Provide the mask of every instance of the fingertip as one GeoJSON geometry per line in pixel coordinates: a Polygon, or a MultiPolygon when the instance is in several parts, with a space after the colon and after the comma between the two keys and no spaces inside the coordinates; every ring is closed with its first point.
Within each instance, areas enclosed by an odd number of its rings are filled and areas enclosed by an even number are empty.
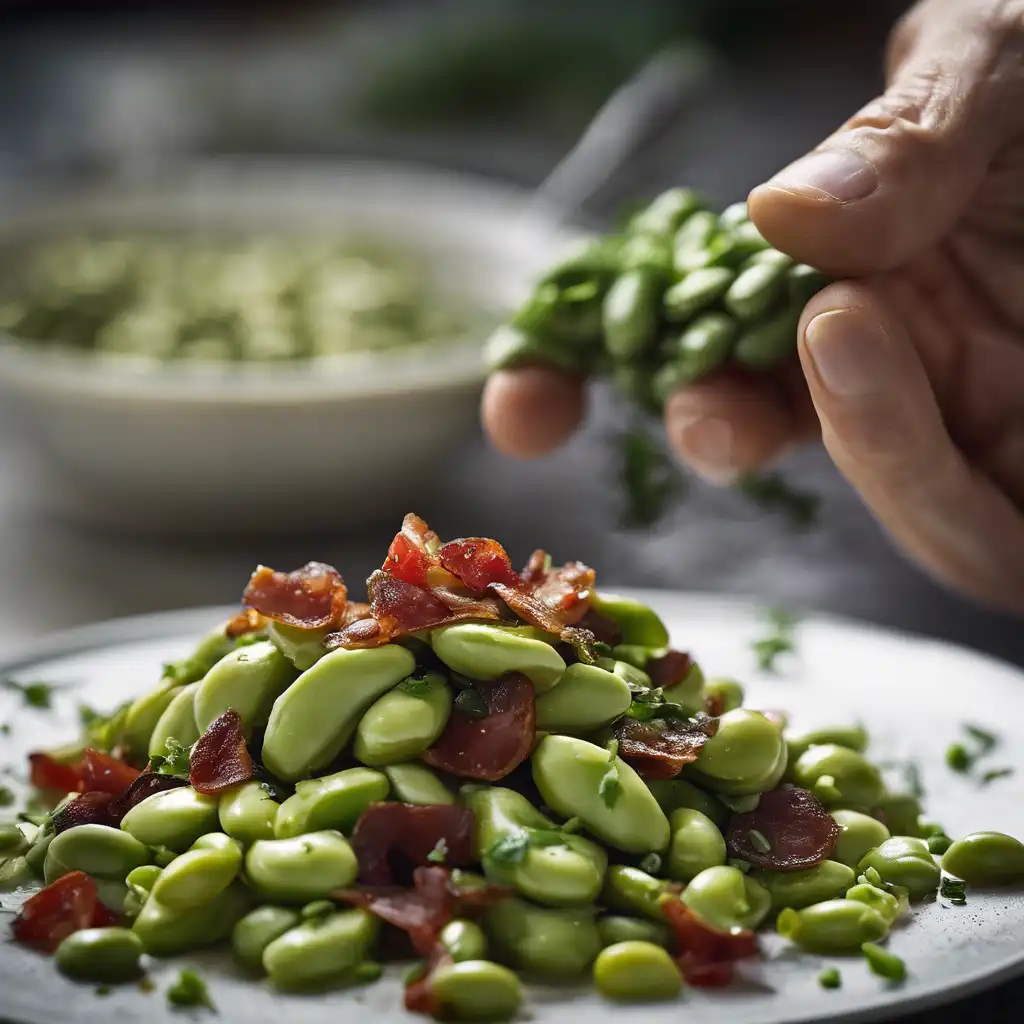
{"type": "Polygon", "coordinates": [[[585,411],[585,382],[579,377],[545,367],[525,367],[499,371],[489,376],[484,389],[481,408],[481,417],[484,428],[496,448],[504,454],[519,458],[534,458],[547,454],[568,440],[583,418],[585,411]]]}

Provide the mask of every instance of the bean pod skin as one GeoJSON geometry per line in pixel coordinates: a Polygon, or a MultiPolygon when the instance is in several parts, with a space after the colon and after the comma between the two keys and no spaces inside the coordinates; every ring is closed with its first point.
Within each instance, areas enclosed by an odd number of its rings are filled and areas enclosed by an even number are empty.
{"type": "Polygon", "coordinates": [[[1012,837],[999,832],[976,832],[954,842],[945,853],[942,860],[943,869],[972,885],[983,886],[993,886],[1019,884],[1024,878],[1024,844],[1012,837]]]}

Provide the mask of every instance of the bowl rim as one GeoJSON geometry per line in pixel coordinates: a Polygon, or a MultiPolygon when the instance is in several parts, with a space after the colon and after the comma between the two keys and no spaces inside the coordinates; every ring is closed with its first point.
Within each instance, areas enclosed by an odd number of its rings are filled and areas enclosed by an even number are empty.
{"type": "MultiPolygon", "coordinates": [[[[169,363],[153,358],[42,347],[0,330],[0,383],[26,390],[74,393],[109,399],[124,398],[198,403],[285,403],[480,387],[486,375],[481,338],[462,336],[444,342],[379,353],[363,351],[287,363],[169,363]]],[[[528,206],[529,189],[498,179],[407,162],[354,159],[228,158],[168,162],[150,173],[86,181],[30,183],[3,184],[4,205],[19,212],[0,221],[0,235],[61,225],[49,204],[52,199],[71,216],[65,223],[88,223],[90,209],[117,201],[125,195],[144,204],[186,200],[191,191],[211,190],[240,206],[239,189],[295,194],[297,185],[319,190],[357,183],[456,196],[476,222],[514,216],[517,235],[509,234],[510,244],[520,247],[518,261],[510,255],[509,264],[526,268],[525,250],[541,242],[546,251],[533,256],[538,271],[551,256],[551,246],[575,243],[583,234],[528,206]]]]}

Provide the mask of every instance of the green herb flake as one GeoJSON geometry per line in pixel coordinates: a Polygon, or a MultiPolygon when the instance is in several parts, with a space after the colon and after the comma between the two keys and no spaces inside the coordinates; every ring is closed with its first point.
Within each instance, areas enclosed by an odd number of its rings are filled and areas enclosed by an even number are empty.
{"type": "Polygon", "coordinates": [[[526,830],[522,829],[510,832],[494,840],[486,852],[485,856],[498,865],[513,866],[520,864],[524,859],[530,846],[530,838],[526,830]]]}
{"type": "Polygon", "coordinates": [[[478,719],[486,717],[490,714],[489,708],[479,693],[471,687],[459,691],[454,700],[454,706],[461,712],[469,718],[478,719]]]}
{"type": "Polygon", "coordinates": [[[408,694],[414,696],[421,697],[425,695],[429,692],[431,686],[430,679],[425,676],[421,678],[410,676],[399,684],[399,689],[408,694]]]}
{"type": "Polygon", "coordinates": [[[796,651],[793,634],[796,623],[796,617],[786,609],[779,607],[767,609],[766,616],[770,631],[763,637],[753,642],[752,648],[756,656],[759,670],[766,672],[776,672],[775,662],[779,655],[796,651]]]}
{"type": "Polygon", "coordinates": [[[954,905],[961,906],[966,904],[966,883],[962,880],[946,876],[941,881],[939,892],[940,896],[948,900],[954,905]]]}
{"type": "Polygon", "coordinates": [[[55,684],[40,682],[35,682],[23,684],[11,679],[0,680],[0,687],[20,694],[25,705],[40,710],[52,710],[53,693],[56,688],[55,684]]]}
{"type": "Polygon", "coordinates": [[[897,983],[901,982],[906,978],[907,970],[903,960],[874,943],[866,942],[861,945],[862,952],[872,972],[879,976],[897,983]]]}
{"type": "Polygon", "coordinates": [[[622,785],[619,775],[619,768],[617,762],[618,744],[617,740],[613,740],[606,746],[609,752],[608,761],[608,766],[598,785],[598,794],[607,808],[613,808],[622,793],[622,785]]]}
{"type": "Polygon", "coordinates": [[[352,973],[352,978],[354,982],[361,984],[366,984],[374,982],[380,979],[383,973],[383,969],[380,963],[372,961],[364,961],[356,966],[352,973]]]}
{"type": "Polygon", "coordinates": [[[0,807],[9,807],[13,805],[15,801],[15,796],[12,790],[6,786],[0,784],[0,807]]]}
{"type": "Polygon", "coordinates": [[[633,528],[650,526],[665,514],[672,499],[682,494],[684,485],[682,476],[660,444],[644,427],[638,425],[623,434],[620,441],[621,476],[626,496],[626,507],[621,518],[621,526],[633,528]]]}
{"type": "Polygon", "coordinates": [[[1003,778],[1011,776],[1016,772],[1012,767],[1001,767],[987,770],[981,775],[981,783],[986,785],[993,781],[1003,778]]]}
{"type": "Polygon", "coordinates": [[[842,983],[841,973],[835,966],[826,968],[819,973],[818,979],[819,986],[825,989],[838,989],[842,983]]]}
{"type": "Polygon", "coordinates": [[[403,985],[407,987],[419,981],[426,976],[428,967],[426,961],[419,961],[411,966],[405,973],[403,977],[403,985]]]}
{"type": "Polygon", "coordinates": [[[799,489],[791,484],[779,473],[760,474],[756,473],[745,473],[737,480],[736,489],[765,511],[780,511],[794,529],[807,529],[816,525],[821,497],[811,492],[799,489]]]}
{"type": "Polygon", "coordinates": [[[940,833],[928,836],[926,841],[928,846],[929,851],[933,854],[940,855],[944,854],[952,844],[952,840],[946,835],[940,833]]]}
{"type": "Polygon", "coordinates": [[[435,864],[445,864],[448,856],[448,847],[445,837],[441,836],[427,856],[428,861],[435,864]]]}
{"type": "Polygon", "coordinates": [[[755,851],[761,854],[767,854],[771,852],[772,848],[771,844],[761,831],[755,829],[748,830],[748,840],[755,851]]]}
{"type": "Polygon", "coordinates": [[[566,835],[571,835],[580,832],[582,828],[582,820],[578,817],[575,816],[568,819],[561,827],[561,832],[566,835]]]}
{"type": "Polygon", "coordinates": [[[954,771],[961,773],[968,773],[973,766],[975,758],[969,753],[967,749],[962,743],[957,742],[950,745],[945,752],[945,760],[948,767],[954,771]]]}
{"type": "Polygon", "coordinates": [[[995,748],[999,742],[998,736],[990,731],[978,726],[967,723],[963,723],[962,730],[973,740],[977,747],[979,754],[986,754],[995,748]]]}
{"type": "Polygon", "coordinates": [[[110,985],[100,985],[94,990],[94,994],[98,997],[105,997],[111,995],[113,990],[110,985]]]}
{"type": "Polygon", "coordinates": [[[167,991],[167,1000],[172,1007],[181,1008],[204,1008],[217,1012],[209,994],[206,983],[197,972],[190,969],[186,969],[181,971],[176,982],[167,991]]]}
{"type": "Polygon", "coordinates": [[[188,779],[190,772],[190,765],[189,761],[191,748],[184,745],[172,737],[167,740],[165,745],[166,755],[154,755],[150,760],[150,770],[158,774],[188,779]]]}
{"type": "Polygon", "coordinates": [[[660,871],[662,867],[662,859],[659,854],[652,852],[642,858],[638,865],[639,869],[651,875],[657,875],[660,871]]]}

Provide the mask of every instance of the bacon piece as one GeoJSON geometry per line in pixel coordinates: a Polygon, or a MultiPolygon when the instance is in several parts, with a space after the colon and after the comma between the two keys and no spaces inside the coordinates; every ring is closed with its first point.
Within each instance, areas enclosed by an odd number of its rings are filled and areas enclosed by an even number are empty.
{"type": "Polygon", "coordinates": [[[71,828],[86,824],[97,824],[110,825],[110,805],[114,799],[110,794],[101,792],[86,792],[70,801],[52,816],[55,833],[58,834],[71,828]]]}
{"type": "Polygon", "coordinates": [[[488,716],[480,718],[469,717],[457,707],[453,708],[444,731],[434,746],[425,752],[422,759],[431,766],[464,778],[497,781],[512,772],[530,754],[535,738],[535,697],[532,683],[522,673],[510,673],[495,681],[476,683],[475,688],[488,708],[488,716]]]}
{"type": "Polygon", "coordinates": [[[395,883],[393,857],[417,867],[424,867],[430,864],[429,856],[443,839],[444,864],[457,867],[468,866],[473,860],[474,817],[470,810],[452,805],[415,805],[389,802],[372,804],[358,819],[351,837],[351,843],[359,864],[359,881],[365,885],[387,886],[395,883]]]}
{"type": "Polygon", "coordinates": [[[229,708],[211,723],[193,747],[190,756],[189,782],[195,791],[208,795],[216,795],[254,777],[254,766],[245,744],[242,719],[236,711],[229,708]]]}
{"type": "Polygon", "coordinates": [[[619,743],[618,754],[646,780],[662,780],[676,777],[685,765],[696,760],[704,744],[717,731],[718,720],[699,713],[695,718],[684,721],[669,719],[656,719],[645,722],[625,717],[615,725],[613,731],[619,743]]]}
{"type": "Polygon", "coordinates": [[[595,581],[595,571],[581,562],[569,562],[548,572],[543,580],[531,588],[532,595],[554,610],[563,625],[577,625],[589,610],[591,595],[595,581]]]}
{"type": "Polygon", "coordinates": [[[757,807],[754,811],[732,815],[726,837],[730,855],[747,861],[758,867],[783,871],[798,870],[814,866],[831,856],[839,834],[838,824],[812,793],[799,787],[775,789],[762,794],[757,807]],[[751,842],[750,834],[752,830],[760,833],[771,847],[766,852],[751,842]]]}
{"type": "Polygon", "coordinates": [[[65,793],[78,791],[81,781],[75,764],[61,763],[45,753],[38,752],[29,754],[30,773],[30,782],[33,787],[42,790],[53,790],[65,793]]]}
{"type": "Polygon", "coordinates": [[[590,608],[579,621],[577,625],[593,634],[596,641],[611,647],[618,645],[621,641],[621,629],[613,620],[590,608]]]}
{"type": "Polygon", "coordinates": [[[98,903],[97,885],[93,879],[81,871],[73,871],[57,880],[26,901],[12,924],[12,930],[15,940],[45,952],[52,952],[72,933],[92,926],[98,903]]]}
{"type": "Polygon", "coordinates": [[[705,710],[708,715],[712,717],[718,717],[725,712],[725,695],[721,693],[705,696],[705,710]]]}
{"type": "Polygon", "coordinates": [[[449,572],[455,576],[473,593],[482,595],[492,583],[497,583],[516,588],[522,586],[522,580],[512,567],[511,561],[504,549],[497,541],[484,538],[464,538],[451,541],[443,546],[438,553],[440,564],[449,572]]]}
{"type": "Polygon", "coordinates": [[[131,809],[152,795],[188,785],[188,779],[146,771],[140,775],[110,803],[108,811],[113,826],[119,826],[122,819],[131,809]]]}
{"type": "Polygon", "coordinates": [[[732,980],[734,963],[739,960],[759,956],[755,934],[747,929],[728,933],[712,928],[677,898],[662,900],[662,910],[675,936],[677,949],[676,962],[688,983],[697,987],[720,987],[728,985],[732,980]]]}
{"type": "Polygon", "coordinates": [[[123,762],[92,748],[86,748],[77,766],[81,790],[85,792],[102,792],[116,797],[141,774],[139,770],[123,762]]]}
{"type": "Polygon", "coordinates": [[[89,927],[94,928],[105,928],[117,925],[120,920],[118,915],[99,900],[97,901],[89,927]]]}
{"type": "Polygon", "coordinates": [[[119,794],[113,796],[108,792],[88,791],[73,799],[52,817],[56,834],[79,825],[93,823],[117,828],[128,811],[148,797],[156,793],[188,785],[187,780],[174,776],[145,772],[136,776],[119,794]]]}
{"type": "Polygon", "coordinates": [[[654,686],[669,689],[684,681],[692,669],[694,664],[690,654],[669,649],[665,654],[648,661],[644,669],[651,678],[654,686]]]}
{"type": "Polygon", "coordinates": [[[320,629],[340,623],[344,617],[347,600],[347,589],[340,574],[332,566],[318,562],[309,562],[302,568],[288,573],[276,571],[261,565],[253,574],[243,595],[242,602],[268,619],[303,629],[320,629]]]}
{"type": "Polygon", "coordinates": [[[241,611],[228,622],[225,628],[225,635],[232,639],[264,629],[268,620],[252,607],[241,611]]]}
{"type": "Polygon", "coordinates": [[[406,984],[404,995],[404,1006],[407,1011],[426,1015],[435,1018],[439,1016],[440,1006],[433,989],[434,976],[440,968],[455,963],[445,946],[438,942],[434,947],[426,964],[423,973],[406,984]]]}

